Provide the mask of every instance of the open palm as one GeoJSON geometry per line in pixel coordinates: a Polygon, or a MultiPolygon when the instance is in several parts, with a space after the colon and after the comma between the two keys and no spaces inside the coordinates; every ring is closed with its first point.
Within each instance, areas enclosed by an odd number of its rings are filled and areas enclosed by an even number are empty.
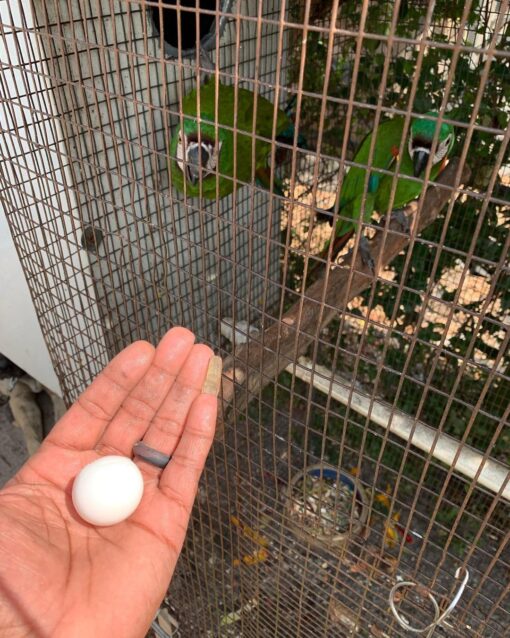
{"type": "Polygon", "coordinates": [[[195,345],[192,333],[182,328],[174,328],[167,333],[156,349],[146,342],[136,342],[121,352],[104,370],[58,423],[38,451],[0,493],[0,635],[7,637],[27,636],[48,637],[143,637],[166,591],[182,546],[199,479],[214,435],[217,405],[216,396],[202,392],[202,388],[212,352],[206,345],[195,345]],[[135,513],[124,522],[110,527],[96,527],[83,522],[75,512],[71,499],[72,482],[84,465],[106,454],[132,455],[133,444],[140,439],[152,447],[173,456],[164,471],[135,458],[143,474],[145,485],[142,501],[135,513]]]}

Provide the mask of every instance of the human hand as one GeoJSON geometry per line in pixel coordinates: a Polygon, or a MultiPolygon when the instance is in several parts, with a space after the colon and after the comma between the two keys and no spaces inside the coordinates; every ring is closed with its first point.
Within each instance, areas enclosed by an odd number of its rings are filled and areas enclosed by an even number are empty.
{"type": "Polygon", "coordinates": [[[114,358],[55,426],[38,451],[0,492],[0,633],[4,638],[31,637],[140,637],[144,636],[165,594],[182,547],[199,479],[214,436],[217,412],[217,394],[206,394],[202,390],[212,352],[206,345],[194,345],[194,335],[181,327],[168,332],[156,348],[144,341],[133,343],[114,358]],[[71,498],[72,482],[83,466],[104,455],[115,454],[131,457],[133,444],[141,438],[149,446],[173,456],[164,471],[135,458],[145,482],[143,498],[137,510],[126,521],[110,527],[95,527],[80,519],[73,507],[71,498]]]}

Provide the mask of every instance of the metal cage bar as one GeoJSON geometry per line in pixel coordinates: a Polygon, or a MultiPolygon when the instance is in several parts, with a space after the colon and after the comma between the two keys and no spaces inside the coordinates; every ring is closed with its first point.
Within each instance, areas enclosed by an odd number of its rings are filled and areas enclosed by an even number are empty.
{"type": "Polygon", "coordinates": [[[184,552],[164,605],[175,621],[175,636],[405,636],[409,633],[390,610],[389,597],[396,582],[415,583],[395,600],[399,613],[424,630],[435,617],[429,593],[444,613],[458,588],[457,569],[468,569],[468,584],[436,635],[485,637],[509,635],[509,542],[510,276],[508,268],[510,209],[508,0],[449,2],[276,0],[238,1],[186,0],[16,0],[0,3],[0,199],[66,401],[71,402],[115,353],[138,337],[156,342],[172,324],[186,324],[225,358],[221,428],[202,481],[184,552]],[[417,177],[409,167],[415,136],[433,158],[417,177]],[[456,143],[438,175],[443,130],[452,130],[456,143]],[[373,274],[359,261],[367,234],[377,264],[373,274]],[[399,229],[390,212],[404,206],[412,227],[399,229]],[[347,228],[354,233],[338,257],[335,232],[347,228]],[[429,120],[429,139],[416,134],[416,122],[429,120]],[[384,138],[390,122],[402,126],[394,139],[384,138]],[[413,197],[402,200],[402,184],[412,185],[413,197]],[[201,160],[188,152],[196,143],[201,160]]]}

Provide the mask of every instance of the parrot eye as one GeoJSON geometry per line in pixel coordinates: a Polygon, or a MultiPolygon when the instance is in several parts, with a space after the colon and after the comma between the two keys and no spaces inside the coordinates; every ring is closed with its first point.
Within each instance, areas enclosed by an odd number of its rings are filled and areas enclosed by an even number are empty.
{"type": "Polygon", "coordinates": [[[435,154],[433,159],[433,163],[436,164],[444,159],[447,153],[451,142],[452,136],[450,133],[443,141],[439,143],[435,154]]]}
{"type": "Polygon", "coordinates": [[[209,146],[211,162],[211,170],[216,170],[216,167],[219,161],[219,159],[223,142],[219,141],[219,142],[216,149],[216,144],[210,144],[209,146]]]}
{"type": "Polygon", "coordinates": [[[179,130],[178,141],[176,149],[176,162],[180,169],[183,174],[185,173],[184,159],[185,153],[185,149],[187,146],[187,139],[185,134],[183,134],[181,130],[179,130]]]}
{"type": "Polygon", "coordinates": [[[212,172],[216,169],[217,159],[215,152],[214,144],[202,142],[201,147],[202,165],[204,169],[208,172],[212,172]]]}

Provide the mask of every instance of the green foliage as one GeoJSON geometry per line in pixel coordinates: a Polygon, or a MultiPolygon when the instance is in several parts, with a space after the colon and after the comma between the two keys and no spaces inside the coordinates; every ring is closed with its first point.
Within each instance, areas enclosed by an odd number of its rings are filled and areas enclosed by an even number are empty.
{"type": "MultiPolygon", "coordinates": [[[[476,50],[461,51],[458,55],[448,46],[457,40],[466,3],[460,0],[436,0],[429,38],[433,43],[424,49],[419,76],[416,71],[421,53],[418,44],[398,45],[392,50],[385,87],[380,86],[388,53],[386,43],[377,38],[389,32],[394,2],[387,0],[370,1],[365,26],[366,36],[359,51],[358,72],[354,78],[357,38],[349,35],[335,36],[333,62],[327,87],[327,102],[321,152],[340,157],[345,129],[346,103],[355,84],[354,99],[365,106],[376,105],[382,90],[384,108],[408,109],[412,90],[417,89],[412,108],[416,113],[439,109],[447,92],[449,74],[454,73],[447,99],[447,118],[462,124],[456,127],[456,147],[452,154],[460,156],[467,142],[467,161],[472,171],[471,195],[458,198],[445,225],[446,210],[415,242],[407,270],[405,266],[407,255],[398,256],[391,265],[395,277],[391,285],[378,282],[373,303],[382,307],[388,317],[395,317],[391,345],[387,350],[378,392],[405,411],[461,439],[476,407],[478,411],[467,442],[483,451],[494,444],[491,454],[507,461],[510,438],[508,427],[495,436],[510,397],[510,383],[503,377],[510,375],[510,348],[500,357],[505,331],[500,325],[510,312],[510,273],[501,266],[510,227],[510,189],[498,179],[492,194],[506,203],[484,202],[495,164],[499,163],[502,137],[493,131],[470,128],[474,106],[479,102],[476,126],[503,131],[509,126],[510,98],[510,58],[495,55],[490,62],[489,81],[482,85],[487,55],[476,50]],[[493,285],[490,301],[482,294],[460,302],[457,289],[441,288],[446,274],[463,269],[470,250],[474,254],[469,266],[474,287],[493,285]],[[445,340],[445,321],[422,321],[424,292],[433,292],[443,315],[460,327],[445,340]],[[492,365],[499,355],[499,374],[490,377],[492,365]],[[417,340],[411,347],[411,337],[417,340]]],[[[327,75],[328,35],[309,31],[306,44],[306,62],[302,88],[310,95],[304,96],[301,126],[312,137],[319,124],[322,96],[327,75]]],[[[494,33],[495,17],[490,11],[491,3],[479,0],[472,3],[462,41],[481,50],[489,46],[494,33]]],[[[428,3],[402,1],[395,35],[410,39],[421,37],[428,3]]],[[[349,131],[348,159],[352,158],[358,144],[373,126],[374,109],[355,106],[349,131]]],[[[344,0],[339,7],[342,30],[358,33],[364,3],[344,0]]],[[[297,85],[302,48],[295,46],[290,80],[297,85]]],[[[509,50],[510,22],[496,44],[499,50],[509,50]]],[[[373,378],[377,365],[366,375],[373,378]]],[[[508,153],[501,164],[509,163],[508,153]]],[[[370,295],[368,290],[364,297],[367,303],[370,295]]]]}

